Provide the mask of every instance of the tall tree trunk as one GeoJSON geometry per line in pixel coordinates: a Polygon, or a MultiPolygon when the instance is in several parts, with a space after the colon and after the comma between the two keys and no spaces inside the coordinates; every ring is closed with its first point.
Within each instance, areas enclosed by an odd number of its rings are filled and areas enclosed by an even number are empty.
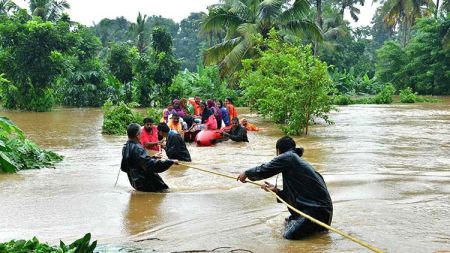
{"type": "Polygon", "coordinates": [[[438,13],[440,1],[441,0],[437,0],[436,4],[435,17],[436,19],[438,17],[438,13]]]}
{"type": "MultiPolygon", "coordinates": [[[[317,15],[316,20],[317,23],[320,29],[322,30],[323,23],[322,16],[322,10],[321,6],[322,4],[322,0],[316,0],[317,15]]],[[[319,48],[319,42],[316,40],[314,44],[314,55],[318,55],[319,48]]]]}

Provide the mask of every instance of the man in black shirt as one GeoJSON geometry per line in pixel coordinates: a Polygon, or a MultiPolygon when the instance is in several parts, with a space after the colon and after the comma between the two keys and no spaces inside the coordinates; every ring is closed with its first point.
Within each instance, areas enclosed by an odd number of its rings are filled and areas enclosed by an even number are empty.
{"type": "Polygon", "coordinates": [[[247,132],[246,128],[241,125],[238,118],[236,117],[232,119],[232,127],[229,132],[223,132],[223,137],[224,135],[225,140],[230,139],[236,142],[248,142],[247,132]]]}
{"type": "Polygon", "coordinates": [[[158,157],[150,157],[140,143],[141,127],[137,124],[134,123],[129,125],[127,129],[128,141],[124,146],[122,152],[121,170],[127,173],[129,181],[133,188],[139,191],[150,192],[155,192],[167,189],[168,187],[163,180],[157,173],[163,172],[170,168],[174,164],[178,164],[178,160],[159,160],[158,157]]]}
{"type": "Polygon", "coordinates": [[[169,128],[166,123],[160,123],[157,128],[158,130],[158,134],[162,137],[167,138],[165,149],[168,158],[173,159],[178,159],[176,160],[191,162],[191,157],[189,152],[183,139],[180,134],[176,131],[169,128]]]}
{"type": "MultiPolygon", "coordinates": [[[[303,148],[296,148],[295,141],[291,138],[286,136],[278,140],[276,146],[278,156],[268,163],[247,170],[239,175],[238,180],[244,183],[247,178],[253,181],[271,177],[281,172],[283,180],[283,190],[278,189],[274,186],[266,182],[262,188],[266,190],[271,190],[288,203],[299,210],[329,225],[331,224],[333,209],[332,202],[323,177],[306,161],[301,158],[303,152],[303,148]]],[[[287,239],[301,239],[315,232],[326,231],[326,229],[301,216],[292,210],[288,209],[291,214],[287,222],[283,236],[287,239]]]]}

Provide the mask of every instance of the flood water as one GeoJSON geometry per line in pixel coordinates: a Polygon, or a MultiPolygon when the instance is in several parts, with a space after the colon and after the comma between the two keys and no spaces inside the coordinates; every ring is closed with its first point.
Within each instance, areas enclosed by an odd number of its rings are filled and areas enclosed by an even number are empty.
{"type": "MultiPolygon", "coordinates": [[[[254,186],[179,166],[161,174],[170,188],[169,193],[139,193],[132,189],[125,174],[121,172],[117,187],[114,186],[121,158],[121,149],[126,137],[101,136],[102,112],[98,109],[71,109],[61,108],[48,113],[0,112],[17,123],[27,136],[43,147],[64,155],[65,159],[53,169],[23,171],[10,175],[0,174],[0,241],[37,236],[41,240],[56,244],[61,239],[69,242],[91,232],[100,245],[98,249],[105,252],[182,252],[186,251],[247,252],[369,252],[360,246],[332,232],[314,236],[301,241],[287,241],[282,238],[283,222],[288,213],[285,207],[277,203],[271,195],[254,186]]],[[[334,203],[333,226],[389,252],[450,252],[450,98],[439,104],[358,105],[342,107],[331,115],[334,125],[317,125],[312,127],[308,136],[296,138],[297,143],[305,148],[304,158],[312,163],[324,177],[334,203]]],[[[270,160],[275,154],[275,141],[283,135],[277,128],[245,110],[240,110],[241,114],[264,129],[259,132],[249,134],[250,143],[221,143],[214,147],[199,147],[188,145],[194,165],[234,175],[248,168],[270,160]]],[[[274,178],[268,180],[274,184],[274,178]]]]}

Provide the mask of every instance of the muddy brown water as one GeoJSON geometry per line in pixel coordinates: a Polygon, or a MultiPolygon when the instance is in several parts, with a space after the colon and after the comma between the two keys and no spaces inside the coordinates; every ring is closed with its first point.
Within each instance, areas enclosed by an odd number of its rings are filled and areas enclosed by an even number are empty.
{"type": "MultiPolygon", "coordinates": [[[[52,169],[32,170],[10,175],[0,174],[0,241],[38,236],[41,240],[57,244],[59,239],[71,241],[90,231],[100,245],[98,249],[105,252],[115,251],[172,252],[201,250],[223,252],[369,252],[358,245],[334,233],[320,234],[301,241],[287,241],[282,238],[283,222],[288,213],[285,207],[276,203],[272,196],[252,185],[241,184],[232,180],[181,167],[174,167],[161,175],[171,188],[169,193],[138,193],[131,188],[125,174],[121,173],[117,187],[113,188],[121,158],[121,148],[126,138],[101,135],[102,113],[100,109],[74,109],[60,108],[48,113],[0,112],[17,123],[27,136],[45,148],[51,149],[65,156],[65,160],[52,169]]],[[[442,104],[430,104],[358,105],[342,107],[331,115],[334,126],[317,125],[312,127],[308,136],[296,138],[297,142],[306,149],[304,158],[312,163],[324,176],[334,203],[333,225],[365,241],[389,252],[450,252],[450,98],[446,98],[442,104]]],[[[270,160],[275,154],[274,143],[282,134],[276,127],[246,110],[240,110],[241,114],[264,129],[259,132],[249,134],[250,143],[221,143],[214,147],[201,148],[188,144],[195,165],[235,175],[245,169],[270,160]]]]}

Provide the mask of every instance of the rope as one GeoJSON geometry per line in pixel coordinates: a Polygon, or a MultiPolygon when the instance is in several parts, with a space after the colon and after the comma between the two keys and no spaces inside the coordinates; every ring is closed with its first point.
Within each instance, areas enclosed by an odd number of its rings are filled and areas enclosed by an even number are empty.
{"type": "MultiPolygon", "coordinates": [[[[367,243],[333,227],[318,220],[308,215],[297,209],[285,201],[274,192],[269,189],[267,190],[285,205],[297,213],[311,221],[319,225],[340,235],[366,248],[374,252],[383,253],[383,251],[367,243]]],[[[182,163],[179,163],[179,165],[186,167],[192,168],[200,171],[216,175],[236,180],[236,177],[225,174],[210,170],[182,163]]],[[[260,187],[264,185],[259,183],[250,181],[246,181],[246,182],[260,187]]]]}

